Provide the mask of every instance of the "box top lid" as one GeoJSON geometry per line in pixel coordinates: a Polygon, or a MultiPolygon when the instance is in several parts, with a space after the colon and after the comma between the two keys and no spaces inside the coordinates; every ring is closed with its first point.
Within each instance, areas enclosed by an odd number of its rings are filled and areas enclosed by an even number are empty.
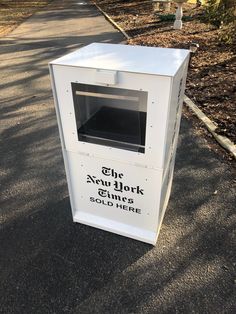
{"type": "Polygon", "coordinates": [[[58,65],[79,67],[111,70],[158,75],[171,76],[175,75],[179,68],[189,55],[189,50],[181,49],[165,48],[134,46],[117,44],[97,43],[93,43],[66,55],[49,63],[58,65]]]}

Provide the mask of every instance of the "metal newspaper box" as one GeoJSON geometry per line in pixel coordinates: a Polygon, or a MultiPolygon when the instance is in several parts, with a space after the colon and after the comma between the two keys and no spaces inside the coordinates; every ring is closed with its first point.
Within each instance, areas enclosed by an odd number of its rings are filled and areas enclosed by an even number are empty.
{"type": "Polygon", "coordinates": [[[152,244],[156,243],[158,234],[168,201],[171,188],[176,150],[187,71],[189,56],[189,50],[93,43],[50,63],[50,69],[57,116],[69,190],[71,204],[74,221],[112,232],[152,244]]]}

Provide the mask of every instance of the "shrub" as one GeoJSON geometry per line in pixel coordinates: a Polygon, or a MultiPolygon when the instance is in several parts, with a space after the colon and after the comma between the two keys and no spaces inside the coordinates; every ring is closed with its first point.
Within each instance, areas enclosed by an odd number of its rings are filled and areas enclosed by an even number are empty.
{"type": "Polygon", "coordinates": [[[227,43],[231,43],[236,42],[236,1],[234,0],[207,0],[206,3],[205,10],[206,12],[205,19],[212,24],[219,28],[220,28],[220,39],[227,43]]]}

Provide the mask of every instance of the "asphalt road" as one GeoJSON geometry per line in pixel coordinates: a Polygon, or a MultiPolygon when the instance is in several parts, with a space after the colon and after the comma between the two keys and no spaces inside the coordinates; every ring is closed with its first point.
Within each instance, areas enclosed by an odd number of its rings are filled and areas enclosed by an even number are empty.
{"type": "Polygon", "coordinates": [[[72,222],[69,199],[48,72],[48,62],[83,45],[93,42],[121,42],[123,38],[97,11],[92,4],[69,0],[65,1],[55,1],[46,9],[36,14],[18,27],[7,37],[0,40],[0,66],[1,88],[0,99],[1,127],[0,162],[1,196],[0,219],[0,313],[8,314],[13,313],[169,313],[236,313],[236,266],[235,243],[236,235],[235,200],[235,181],[231,168],[209,149],[206,142],[195,134],[191,122],[183,118],[181,127],[172,194],[156,247],[120,236],[72,222]]]}

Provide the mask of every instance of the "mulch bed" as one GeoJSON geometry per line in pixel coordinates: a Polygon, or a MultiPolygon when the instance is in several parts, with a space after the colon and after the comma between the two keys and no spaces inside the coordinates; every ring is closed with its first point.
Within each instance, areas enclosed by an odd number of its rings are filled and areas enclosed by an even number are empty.
{"type": "Polygon", "coordinates": [[[184,4],[184,15],[185,19],[182,30],[173,30],[173,20],[168,20],[175,11],[175,4],[172,4],[170,12],[158,11],[154,12],[153,3],[149,1],[96,0],[95,2],[121,26],[131,38],[128,43],[134,45],[138,45],[182,48],[189,49],[191,42],[199,43],[199,47],[198,51],[192,58],[187,80],[187,85],[186,94],[201,108],[203,112],[217,124],[217,133],[227,136],[236,144],[236,56],[234,52],[236,51],[236,46],[223,44],[219,40],[219,30],[211,25],[204,23],[202,18],[204,13],[203,8],[196,8],[196,4],[184,4]]]}

